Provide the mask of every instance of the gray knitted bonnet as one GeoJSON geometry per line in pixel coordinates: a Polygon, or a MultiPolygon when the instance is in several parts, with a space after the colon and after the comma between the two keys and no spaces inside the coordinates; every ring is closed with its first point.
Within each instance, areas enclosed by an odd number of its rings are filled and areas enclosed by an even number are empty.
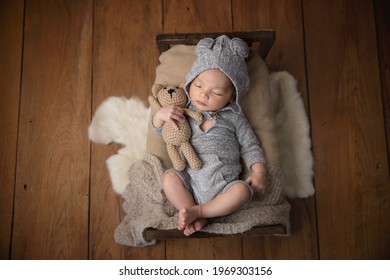
{"type": "Polygon", "coordinates": [[[224,73],[232,82],[235,88],[236,96],[236,104],[231,108],[237,113],[241,112],[241,101],[249,89],[249,79],[247,67],[245,61],[249,53],[248,45],[241,38],[235,38],[231,39],[225,35],[215,38],[217,39],[207,38],[200,40],[195,49],[197,57],[186,77],[185,85],[185,89],[188,95],[189,93],[189,87],[191,82],[201,73],[209,69],[218,69],[224,73]]]}

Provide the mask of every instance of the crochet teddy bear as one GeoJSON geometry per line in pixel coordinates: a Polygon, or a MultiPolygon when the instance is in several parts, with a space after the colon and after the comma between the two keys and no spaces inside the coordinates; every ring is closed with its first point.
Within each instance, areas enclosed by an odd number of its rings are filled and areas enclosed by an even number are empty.
{"type": "MultiPolygon", "coordinates": [[[[185,119],[184,121],[178,122],[179,130],[167,122],[163,125],[162,132],[162,137],[166,144],[168,154],[175,169],[180,171],[184,170],[186,165],[179,153],[180,149],[191,169],[198,170],[202,167],[202,163],[191,145],[189,141],[192,133],[191,129],[187,121],[185,119]]],[[[159,84],[154,84],[152,88],[152,96],[149,96],[148,100],[154,111],[161,107],[172,105],[178,106],[183,109],[184,114],[198,121],[203,121],[203,116],[201,113],[193,111],[185,107],[187,103],[187,96],[183,88],[159,84]]]]}

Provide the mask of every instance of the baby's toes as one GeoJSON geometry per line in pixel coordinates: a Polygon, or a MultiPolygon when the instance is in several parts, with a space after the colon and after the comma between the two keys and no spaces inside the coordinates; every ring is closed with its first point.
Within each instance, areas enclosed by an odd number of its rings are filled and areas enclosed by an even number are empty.
{"type": "Polygon", "coordinates": [[[195,232],[196,231],[194,226],[195,225],[191,224],[189,225],[185,228],[184,233],[187,237],[188,236],[195,232]]]}

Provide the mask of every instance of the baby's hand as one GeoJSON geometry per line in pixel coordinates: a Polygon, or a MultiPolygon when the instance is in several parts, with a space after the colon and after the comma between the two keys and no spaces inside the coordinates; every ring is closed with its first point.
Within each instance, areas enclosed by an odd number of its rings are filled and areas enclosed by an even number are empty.
{"type": "Polygon", "coordinates": [[[185,119],[182,108],[175,106],[171,106],[161,107],[157,110],[153,116],[153,120],[152,121],[153,125],[157,128],[161,128],[165,122],[167,122],[177,129],[179,129],[179,127],[176,122],[180,122],[185,120],[185,119]]]}
{"type": "Polygon", "coordinates": [[[254,171],[246,180],[245,182],[251,186],[256,194],[260,195],[264,193],[266,188],[266,173],[262,171],[254,171]]]}

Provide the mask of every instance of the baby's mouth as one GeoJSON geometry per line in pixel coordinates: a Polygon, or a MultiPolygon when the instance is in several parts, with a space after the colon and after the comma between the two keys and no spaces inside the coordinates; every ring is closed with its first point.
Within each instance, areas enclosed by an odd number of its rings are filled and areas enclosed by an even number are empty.
{"type": "Polygon", "coordinates": [[[203,107],[207,106],[204,102],[197,100],[196,103],[197,104],[203,107]]]}

